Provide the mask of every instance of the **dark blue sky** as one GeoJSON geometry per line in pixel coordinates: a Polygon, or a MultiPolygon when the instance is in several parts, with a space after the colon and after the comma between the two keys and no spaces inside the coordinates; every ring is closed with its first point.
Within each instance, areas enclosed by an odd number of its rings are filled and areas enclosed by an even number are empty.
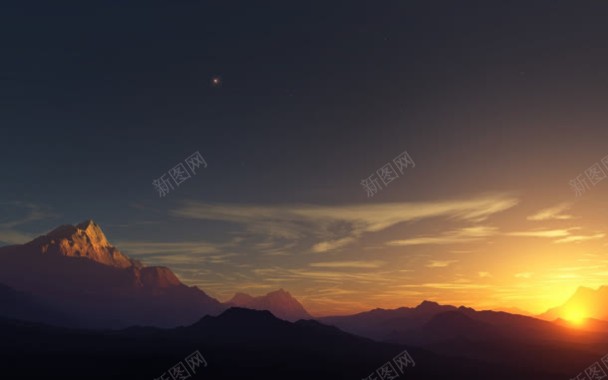
{"type": "MultiPolygon", "coordinates": [[[[112,240],[126,243],[189,241],[211,243],[224,254],[247,255],[240,268],[257,265],[258,257],[237,243],[251,238],[263,248],[274,244],[264,240],[275,233],[250,227],[264,225],[267,214],[244,208],[238,212],[252,224],[242,229],[229,215],[240,207],[322,207],[474,199],[481,194],[515,194],[528,211],[573,199],[567,182],[608,153],[606,102],[608,95],[608,4],[588,1],[469,1],[229,2],[185,1],[117,2],[6,2],[0,6],[1,57],[0,62],[0,152],[4,178],[0,191],[0,242],[15,243],[59,225],[95,218],[112,240]],[[372,198],[367,198],[359,182],[406,149],[417,165],[372,198]],[[156,194],[151,182],[198,150],[210,165],[162,199],[156,194]],[[221,211],[199,210],[194,204],[221,204],[227,207],[221,211]],[[198,210],[204,217],[183,217],[187,208],[198,210]],[[223,79],[220,88],[210,85],[214,75],[223,79]]],[[[305,228],[282,246],[305,251],[321,241],[336,241],[358,229],[351,218],[331,218],[333,222],[313,233],[305,228]]],[[[362,243],[351,250],[352,260],[364,259],[366,248],[362,243]]],[[[154,260],[144,248],[127,253],[154,260]]],[[[235,285],[227,279],[220,292],[227,294],[235,285]]],[[[436,228],[422,225],[408,227],[410,232],[436,228]]]]}

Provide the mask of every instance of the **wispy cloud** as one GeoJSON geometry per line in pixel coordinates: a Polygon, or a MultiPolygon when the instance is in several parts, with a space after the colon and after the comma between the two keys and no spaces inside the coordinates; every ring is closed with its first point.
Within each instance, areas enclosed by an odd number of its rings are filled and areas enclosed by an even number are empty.
{"type": "Polygon", "coordinates": [[[31,203],[19,201],[12,201],[10,202],[1,202],[0,207],[5,208],[11,208],[15,211],[24,215],[11,220],[5,220],[0,223],[0,229],[8,229],[31,222],[43,220],[58,216],[45,207],[31,203]]]}
{"type": "Polygon", "coordinates": [[[468,227],[446,232],[437,236],[418,237],[407,239],[389,241],[385,244],[392,246],[405,246],[418,245],[441,244],[447,244],[462,243],[480,240],[481,239],[498,234],[498,229],[494,227],[482,226],[476,226],[472,227],[468,227]]]}
{"type": "Polygon", "coordinates": [[[570,229],[556,229],[552,230],[542,230],[530,231],[510,232],[505,235],[511,236],[526,237],[552,238],[563,237],[570,235],[570,229]]]}
{"type": "Polygon", "coordinates": [[[564,212],[570,209],[572,205],[571,203],[562,203],[555,206],[538,211],[537,213],[527,217],[528,220],[534,221],[557,220],[566,220],[571,219],[574,217],[568,214],[564,214],[564,212]]]}
{"type": "Polygon", "coordinates": [[[598,233],[596,234],[583,236],[585,235],[575,235],[556,240],[555,243],[566,243],[583,241],[601,239],[607,236],[603,233],[598,233]]]}
{"type": "Polygon", "coordinates": [[[431,260],[426,266],[426,267],[431,268],[444,268],[450,266],[450,265],[458,262],[460,260],[431,260]]]}
{"type": "Polygon", "coordinates": [[[386,263],[383,261],[333,261],[331,262],[318,262],[310,263],[309,266],[314,267],[337,268],[379,268],[386,263]]]}
{"type": "Polygon", "coordinates": [[[404,285],[401,287],[416,288],[431,288],[449,290],[460,290],[479,289],[483,289],[488,288],[491,286],[483,284],[461,283],[451,283],[430,283],[416,284],[404,285]]]}
{"type": "Polygon", "coordinates": [[[329,241],[324,241],[313,245],[312,251],[316,253],[321,253],[337,249],[342,247],[355,241],[357,237],[346,237],[340,239],[329,241]]]}
{"type": "Polygon", "coordinates": [[[605,237],[605,233],[598,233],[591,235],[585,235],[573,234],[571,231],[581,230],[581,227],[571,227],[573,228],[564,229],[542,230],[513,232],[507,233],[508,236],[526,237],[545,238],[553,238],[555,243],[566,243],[583,241],[601,239],[605,237]]]}
{"type": "Polygon", "coordinates": [[[35,236],[34,234],[24,233],[16,230],[8,229],[0,230],[0,242],[4,242],[8,244],[22,244],[32,240],[35,236]]]}
{"type": "Polygon", "coordinates": [[[31,203],[19,201],[11,201],[9,202],[0,202],[0,208],[6,216],[9,212],[15,215],[20,215],[10,219],[0,220],[0,241],[9,244],[23,244],[42,234],[43,233],[37,233],[25,232],[20,229],[14,228],[31,222],[40,221],[58,216],[46,207],[31,203]]]}
{"type": "Polygon", "coordinates": [[[278,241],[274,239],[271,239],[266,241],[257,243],[253,245],[256,249],[263,252],[262,255],[265,256],[289,256],[293,254],[293,251],[298,244],[294,242],[288,243],[283,243],[282,241],[278,241]]]}
{"type": "MultiPolygon", "coordinates": [[[[328,268],[334,270],[323,270],[323,266],[318,269],[300,268],[284,268],[280,267],[260,268],[253,269],[252,273],[265,279],[270,278],[289,280],[306,280],[322,282],[334,283],[338,284],[347,281],[352,283],[357,282],[364,284],[385,284],[395,281],[388,276],[393,273],[389,271],[369,271],[369,270],[354,272],[338,271],[345,266],[334,266],[328,268]]],[[[357,267],[361,269],[375,269],[367,267],[357,267]]]]}
{"type": "MultiPolygon", "coordinates": [[[[519,200],[508,194],[495,194],[475,197],[471,199],[449,200],[430,202],[410,202],[375,204],[362,204],[335,206],[303,205],[279,205],[275,206],[201,203],[189,201],[184,203],[170,213],[177,217],[219,221],[243,225],[246,232],[263,236],[273,235],[280,238],[295,240],[310,238],[317,241],[310,246],[310,251],[320,253],[339,249],[358,240],[363,234],[382,231],[399,223],[417,221],[429,218],[442,217],[471,222],[483,221],[492,215],[514,207],[519,200]]],[[[474,235],[475,231],[469,231],[469,235],[474,235]]]]}
{"type": "Polygon", "coordinates": [[[126,253],[133,256],[152,256],[158,254],[190,254],[195,255],[216,253],[220,251],[218,245],[203,241],[177,242],[162,242],[140,241],[118,241],[115,245],[126,253]]]}

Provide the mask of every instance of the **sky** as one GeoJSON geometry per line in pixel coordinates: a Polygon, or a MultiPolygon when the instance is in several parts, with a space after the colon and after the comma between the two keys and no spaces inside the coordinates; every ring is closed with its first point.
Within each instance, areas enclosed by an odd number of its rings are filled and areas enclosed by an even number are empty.
{"type": "Polygon", "coordinates": [[[237,291],[260,295],[281,288],[288,290],[314,315],[345,314],[377,308],[414,306],[425,300],[481,308],[515,308],[538,314],[565,301],[578,287],[608,285],[607,221],[608,171],[608,108],[607,4],[588,1],[391,1],[223,3],[191,0],[135,2],[3,2],[0,8],[2,55],[0,62],[0,157],[4,180],[0,189],[0,245],[24,243],[61,225],[95,219],[115,246],[145,264],[169,266],[182,280],[225,302],[237,291]],[[180,165],[191,175],[162,196],[153,183],[180,165]],[[378,179],[377,171],[391,162],[393,170],[388,185],[378,179]],[[207,163],[191,170],[186,159],[198,152],[207,163]],[[370,193],[360,183],[371,176],[382,188],[370,193]],[[393,160],[406,151],[412,161],[398,168],[393,160]],[[569,182],[578,177],[584,188],[576,190],[569,182]]]}

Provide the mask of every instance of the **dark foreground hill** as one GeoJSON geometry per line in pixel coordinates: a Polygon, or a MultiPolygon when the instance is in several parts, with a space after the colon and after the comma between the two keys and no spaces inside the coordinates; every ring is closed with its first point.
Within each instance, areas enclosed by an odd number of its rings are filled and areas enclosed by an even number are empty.
{"type": "MultiPolygon", "coordinates": [[[[12,379],[36,379],[47,378],[70,379],[156,379],[197,350],[203,355],[208,365],[198,368],[192,379],[316,379],[363,379],[407,348],[416,365],[405,369],[400,379],[551,379],[568,378],[582,369],[574,366],[571,373],[560,373],[543,367],[529,368],[458,358],[448,355],[437,355],[426,350],[394,344],[377,342],[352,335],[314,321],[304,320],[293,323],[278,319],[268,312],[233,308],[216,317],[207,316],[191,326],[172,329],[137,327],[119,331],[72,330],[7,319],[0,320],[0,373],[12,379]]],[[[593,355],[578,354],[578,360],[592,362],[593,355]]],[[[163,379],[172,379],[167,373],[163,379]]],[[[559,356],[547,359],[560,360],[559,356]]]]}

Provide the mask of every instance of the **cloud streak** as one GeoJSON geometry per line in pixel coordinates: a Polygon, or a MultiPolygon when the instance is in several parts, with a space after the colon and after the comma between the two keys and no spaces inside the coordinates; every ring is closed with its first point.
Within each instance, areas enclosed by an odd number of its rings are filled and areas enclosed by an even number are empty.
{"type": "Polygon", "coordinates": [[[452,264],[459,262],[459,260],[432,260],[425,266],[428,268],[444,268],[449,266],[452,264]]]}
{"type": "MultiPolygon", "coordinates": [[[[213,204],[188,201],[170,212],[174,217],[219,221],[244,226],[246,232],[266,237],[271,236],[284,239],[300,240],[308,237],[314,241],[309,247],[310,252],[321,253],[338,250],[360,239],[364,234],[382,231],[398,224],[439,217],[471,222],[480,222],[495,214],[509,209],[517,205],[520,200],[508,194],[481,195],[470,199],[447,200],[428,202],[409,202],[374,204],[359,204],[335,206],[305,205],[275,205],[269,206],[259,205],[213,204]]],[[[468,234],[473,237],[477,231],[473,228],[468,234]]]]}
{"type": "Polygon", "coordinates": [[[379,268],[386,263],[383,261],[334,261],[332,262],[317,262],[311,263],[308,265],[312,267],[333,268],[379,268]]]}
{"type": "Polygon", "coordinates": [[[31,222],[43,220],[58,216],[46,208],[32,203],[17,201],[12,201],[10,202],[0,202],[0,208],[7,209],[12,208],[18,212],[25,208],[24,215],[13,220],[5,220],[0,222],[0,242],[11,244],[23,244],[42,234],[40,233],[27,233],[14,228],[31,222]]]}
{"type": "Polygon", "coordinates": [[[565,220],[572,219],[574,216],[567,214],[563,214],[563,212],[569,210],[573,204],[570,203],[562,203],[555,206],[538,211],[537,213],[527,217],[527,220],[535,221],[556,220],[565,220]]]}
{"type": "Polygon", "coordinates": [[[605,237],[605,233],[597,233],[593,235],[582,235],[572,234],[571,231],[576,230],[580,230],[580,227],[574,227],[566,229],[543,230],[512,232],[506,234],[509,236],[525,237],[548,238],[559,238],[553,241],[555,243],[567,243],[584,241],[591,240],[601,239],[605,237]]]}
{"type": "Polygon", "coordinates": [[[498,234],[498,229],[494,227],[482,226],[475,226],[473,227],[468,227],[446,232],[438,236],[434,236],[418,237],[407,239],[389,241],[386,244],[390,246],[406,246],[419,245],[440,244],[438,245],[447,244],[462,243],[476,241],[480,240],[484,238],[498,234]]]}

